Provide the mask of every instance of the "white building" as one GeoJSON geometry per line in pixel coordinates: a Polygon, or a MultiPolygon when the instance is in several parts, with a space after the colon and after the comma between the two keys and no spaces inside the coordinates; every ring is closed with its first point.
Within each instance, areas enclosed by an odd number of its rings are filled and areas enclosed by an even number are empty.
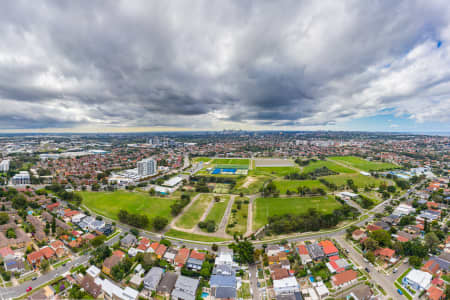
{"type": "Polygon", "coordinates": [[[157,172],[157,164],[155,160],[151,158],[147,158],[142,160],[137,163],[138,175],[142,177],[155,175],[157,172]]]}
{"type": "Polygon", "coordinates": [[[296,292],[300,292],[299,284],[298,283],[295,277],[290,277],[284,278],[280,280],[275,280],[273,281],[273,285],[274,291],[277,296],[279,295],[286,294],[292,294],[296,292]]]}
{"type": "Polygon", "coordinates": [[[402,282],[404,286],[409,286],[415,290],[418,291],[427,290],[429,287],[431,283],[432,277],[432,275],[426,272],[415,269],[413,269],[403,278],[402,282]]]}
{"type": "Polygon", "coordinates": [[[393,214],[398,216],[402,216],[411,214],[411,213],[415,212],[415,208],[412,207],[412,206],[405,204],[401,204],[394,210],[393,214]]]}
{"type": "Polygon", "coordinates": [[[1,160],[0,167],[0,172],[8,172],[10,164],[10,160],[3,160],[2,162],[1,160]]]}
{"type": "Polygon", "coordinates": [[[13,185],[25,185],[30,184],[30,175],[28,171],[20,171],[18,174],[14,175],[11,181],[13,185]]]}

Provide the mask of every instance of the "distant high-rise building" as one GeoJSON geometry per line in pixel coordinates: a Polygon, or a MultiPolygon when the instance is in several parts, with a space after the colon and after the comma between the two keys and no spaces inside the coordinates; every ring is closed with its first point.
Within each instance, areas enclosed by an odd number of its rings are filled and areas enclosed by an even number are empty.
{"type": "Polygon", "coordinates": [[[150,158],[148,158],[142,160],[137,163],[138,173],[139,176],[151,176],[156,174],[157,172],[157,163],[154,159],[150,158]]]}
{"type": "Polygon", "coordinates": [[[2,162],[1,160],[0,167],[0,172],[7,172],[9,171],[10,161],[11,160],[3,160],[2,162]]]}

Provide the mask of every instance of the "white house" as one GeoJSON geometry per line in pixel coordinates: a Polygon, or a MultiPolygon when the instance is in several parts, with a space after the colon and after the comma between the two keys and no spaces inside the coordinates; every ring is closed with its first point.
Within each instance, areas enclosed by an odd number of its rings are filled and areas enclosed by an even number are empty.
{"type": "Polygon", "coordinates": [[[415,290],[419,291],[426,290],[428,289],[431,283],[432,277],[433,276],[429,273],[415,269],[413,269],[403,278],[402,282],[404,286],[409,286],[415,290]]]}
{"type": "Polygon", "coordinates": [[[394,210],[393,215],[401,216],[408,215],[414,212],[415,212],[415,210],[412,206],[405,204],[401,204],[394,210]]]}
{"type": "Polygon", "coordinates": [[[300,292],[299,284],[298,283],[295,277],[288,277],[279,280],[275,280],[273,281],[273,285],[274,291],[276,295],[288,294],[292,294],[296,292],[300,292]]]}

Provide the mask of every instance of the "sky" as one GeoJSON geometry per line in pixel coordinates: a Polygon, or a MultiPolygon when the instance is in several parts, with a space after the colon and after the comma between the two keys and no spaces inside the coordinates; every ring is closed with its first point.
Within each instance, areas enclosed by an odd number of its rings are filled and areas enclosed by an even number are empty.
{"type": "Polygon", "coordinates": [[[341,130],[370,131],[450,131],[450,1],[346,1],[302,1],[241,1],[154,1],[150,0],[102,1],[30,1],[13,0],[0,2],[0,132],[106,132],[244,129],[249,130],[341,130]]]}

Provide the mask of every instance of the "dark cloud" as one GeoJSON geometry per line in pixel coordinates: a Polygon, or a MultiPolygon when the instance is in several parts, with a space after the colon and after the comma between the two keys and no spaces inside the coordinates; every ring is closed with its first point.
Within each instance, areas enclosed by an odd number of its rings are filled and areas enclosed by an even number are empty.
{"type": "Polygon", "coordinates": [[[449,122],[450,65],[450,5],[445,1],[379,1],[372,3],[353,1],[132,1],[7,1],[0,4],[0,105],[0,128],[34,128],[92,126],[177,126],[197,128],[215,128],[232,124],[275,126],[324,126],[351,119],[375,115],[388,109],[421,122],[433,121],[449,122]],[[439,47],[435,46],[438,40],[443,42],[439,47]]]}

